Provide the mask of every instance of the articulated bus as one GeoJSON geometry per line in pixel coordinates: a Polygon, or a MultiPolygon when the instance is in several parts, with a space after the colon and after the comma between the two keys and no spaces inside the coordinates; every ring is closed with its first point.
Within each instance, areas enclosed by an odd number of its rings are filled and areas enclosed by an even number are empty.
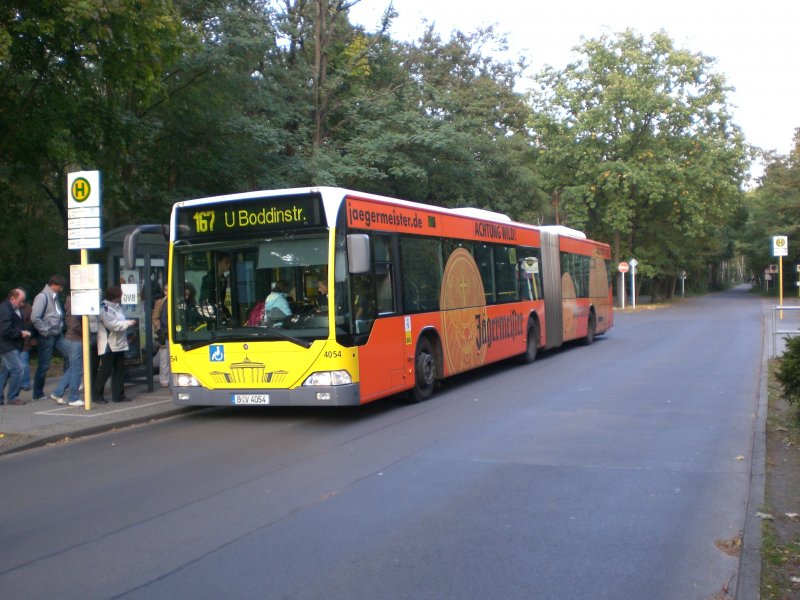
{"type": "Polygon", "coordinates": [[[180,202],[173,207],[170,232],[169,329],[174,402],[181,405],[356,405],[403,392],[416,402],[428,399],[441,379],[516,355],[522,362],[532,362],[540,349],[554,348],[569,340],[582,339],[588,344],[613,325],[609,245],[588,240],[581,232],[558,226],[533,226],[516,223],[504,215],[479,209],[448,209],[336,188],[317,187],[245,193],[180,202]]]}

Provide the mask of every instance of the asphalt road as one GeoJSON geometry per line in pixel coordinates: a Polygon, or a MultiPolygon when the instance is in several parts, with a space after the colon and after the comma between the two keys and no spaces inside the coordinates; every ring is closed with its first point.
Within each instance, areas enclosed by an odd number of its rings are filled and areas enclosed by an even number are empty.
{"type": "Polygon", "coordinates": [[[392,399],[357,409],[295,409],[213,410],[0,458],[0,596],[9,599],[171,598],[404,599],[525,598],[708,599],[734,583],[739,560],[716,549],[715,541],[733,539],[744,527],[761,356],[761,300],[736,289],[660,310],[617,315],[617,326],[589,347],[575,346],[544,354],[531,366],[499,365],[449,380],[429,402],[411,406],[392,399]]]}

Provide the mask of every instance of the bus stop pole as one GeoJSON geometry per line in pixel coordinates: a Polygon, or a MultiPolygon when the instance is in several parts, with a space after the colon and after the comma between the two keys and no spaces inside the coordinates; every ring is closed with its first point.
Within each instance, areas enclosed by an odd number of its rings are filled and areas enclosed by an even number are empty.
{"type": "Polygon", "coordinates": [[[147,387],[147,392],[153,392],[154,388],[153,365],[152,315],[152,293],[151,270],[151,252],[149,248],[145,251],[145,262],[144,266],[145,276],[144,303],[145,327],[145,368],[147,387]]]}
{"type": "MultiPolygon", "coordinates": [[[[89,316],[85,314],[81,316],[82,334],[82,351],[83,373],[84,397],[84,407],[86,411],[91,410],[91,405],[93,393],[92,384],[93,375],[90,371],[91,360],[90,355],[91,350],[90,335],[89,316]]],[[[84,266],[88,265],[88,249],[80,249],[80,264],[84,266]]]]}

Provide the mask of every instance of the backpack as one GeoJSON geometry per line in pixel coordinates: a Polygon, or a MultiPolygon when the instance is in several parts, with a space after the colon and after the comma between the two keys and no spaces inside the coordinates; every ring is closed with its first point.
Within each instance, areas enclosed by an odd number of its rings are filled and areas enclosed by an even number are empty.
{"type": "Polygon", "coordinates": [[[264,318],[265,306],[265,301],[263,300],[258,301],[250,312],[247,323],[247,326],[252,327],[256,327],[262,324],[264,318]]]}

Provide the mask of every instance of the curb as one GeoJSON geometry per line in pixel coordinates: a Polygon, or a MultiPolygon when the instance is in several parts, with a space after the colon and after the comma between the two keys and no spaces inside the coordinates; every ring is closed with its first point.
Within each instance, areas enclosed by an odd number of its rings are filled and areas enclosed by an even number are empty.
{"type": "Polygon", "coordinates": [[[86,437],[152,421],[165,419],[196,411],[205,407],[174,407],[163,411],[131,417],[123,420],[111,421],[74,430],[61,432],[47,435],[15,445],[10,445],[4,448],[0,448],[0,457],[19,452],[37,448],[48,445],[86,437]]]}
{"type": "Polygon", "coordinates": [[[769,327],[767,323],[768,316],[765,312],[762,321],[762,358],[759,382],[758,402],[753,437],[750,484],[742,540],[742,550],[736,586],[736,600],[752,600],[760,598],[762,534],[762,520],[754,515],[762,508],[765,496],[766,474],[766,423],[768,408],[768,394],[767,390],[768,368],[769,327]]]}

